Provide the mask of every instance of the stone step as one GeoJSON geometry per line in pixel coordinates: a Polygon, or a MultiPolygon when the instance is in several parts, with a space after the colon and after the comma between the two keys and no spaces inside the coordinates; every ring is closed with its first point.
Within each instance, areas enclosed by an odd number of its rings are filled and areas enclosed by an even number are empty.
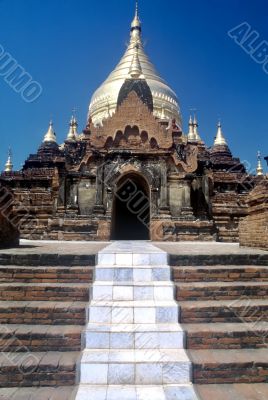
{"type": "Polygon", "coordinates": [[[265,298],[268,294],[268,282],[239,282],[236,281],[232,282],[199,282],[181,283],[177,283],[176,288],[176,298],[178,301],[199,300],[234,300],[242,297],[243,296],[252,299],[265,298]]]}
{"type": "MultiPolygon", "coordinates": [[[[132,246],[123,248],[121,243],[119,249],[112,248],[113,244],[109,245],[109,249],[107,248],[99,252],[97,258],[97,263],[99,266],[106,265],[137,266],[141,266],[168,265],[168,254],[152,246],[151,250],[148,250],[148,243],[145,245],[140,245],[135,248],[132,246]]],[[[115,242],[115,247],[117,246],[115,242]]]]}
{"type": "Polygon", "coordinates": [[[88,399],[97,400],[180,400],[199,400],[192,385],[169,385],[94,385],[80,385],[77,393],[76,400],[84,400],[88,399]]]}
{"type": "Polygon", "coordinates": [[[172,324],[102,324],[93,324],[89,323],[83,332],[83,339],[84,347],[90,349],[107,349],[111,348],[116,349],[180,349],[184,347],[185,337],[184,333],[178,323],[172,324]]]}
{"type": "Polygon", "coordinates": [[[85,325],[86,321],[86,308],[89,304],[85,302],[72,302],[32,301],[0,301],[0,320],[2,324],[25,324],[38,325],[36,324],[45,325],[69,325],[73,324],[78,325],[85,325]]]}
{"type": "Polygon", "coordinates": [[[12,282],[10,283],[0,283],[0,301],[20,301],[18,300],[29,301],[89,301],[89,284],[85,283],[22,283],[18,282],[14,283],[12,282]]]}
{"type": "Polygon", "coordinates": [[[75,393],[77,388],[73,386],[61,386],[57,387],[26,387],[28,388],[20,387],[4,388],[0,388],[0,399],[3,400],[74,400],[75,393]]]}
{"type": "Polygon", "coordinates": [[[261,383],[268,382],[268,348],[264,349],[225,350],[188,350],[188,354],[193,363],[193,382],[197,384],[238,383],[261,383]]]}
{"type": "Polygon", "coordinates": [[[243,296],[243,298],[230,301],[231,300],[193,301],[183,301],[179,302],[181,321],[182,324],[195,323],[224,322],[254,322],[259,323],[264,321],[268,321],[268,300],[258,299],[252,300],[243,296]]]}
{"type": "Polygon", "coordinates": [[[174,298],[174,285],[171,281],[171,271],[167,263],[167,254],[160,251],[149,243],[145,242],[115,242],[99,253],[94,275],[95,281],[91,288],[91,300],[88,310],[88,323],[82,335],[84,347],[80,364],[79,388],[76,400],[83,399],[149,400],[182,398],[183,393],[186,400],[198,400],[191,385],[192,366],[184,349],[184,334],[178,322],[179,316],[179,308],[174,298]]]}
{"type": "MultiPolygon", "coordinates": [[[[198,266],[196,267],[205,266],[226,266],[230,265],[245,266],[268,266],[268,256],[267,252],[256,254],[253,252],[238,253],[233,253],[227,250],[225,253],[220,254],[214,254],[207,250],[205,255],[200,252],[195,252],[191,253],[191,249],[187,254],[174,254],[174,247],[169,249],[168,248],[168,244],[164,243],[166,244],[160,247],[166,247],[166,249],[169,253],[169,265],[176,267],[181,266],[198,266]]],[[[220,247],[223,243],[217,243],[220,247]]],[[[190,244],[191,248],[194,244],[190,244]]],[[[175,252],[179,250],[175,250],[175,252]]]]}
{"type": "Polygon", "coordinates": [[[200,400],[216,399],[217,400],[268,400],[268,383],[253,383],[255,384],[250,383],[251,384],[221,384],[199,385],[195,385],[195,388],[200,400]]]}
{"type": "Polygon", "coordinates": [[[150,266],[133,266],[129,267],[125,266],[116,266],[98,265],[95,270],[94,277],[96,281],[103,281],[126,282],[140,282],[163,281],[171,281],[171,272],[169,266],[158,266],[154,267],[150,266]]]}
{"type": "Polygon", "coordinates": [[[174,284],[168,281],[135,282],[121,282],[101,281],[96,281],[91,288],[91,298],[94,300],[106,300],[110,301],[113,300],[117,301],[150,300],[169,300],[174,299],[175,290],[174,288],[174,284]]]}
{"type": "Polygon", "coordinates": [[[78,360],[80,352],[54,352],[32,352],[0,353],[0,387],[13,387],[50,386],[54,387],[59,386],[70,386],[75,384],[76,370],[76,364],[78,360]]]}
{"type": "Polygon", "coordinates": [[[45,283],[49,282],[54,283],[76,283],[74,282],[83,283],[91,283],[93,279],[93,267],[72,267],[68,266],[44,267],[11,266],[0,266],[0,282],[19,282],[24,283],[45,283]]]}
{"type": "Polygon", "coordinates": [[[178,322],[178,307],[175,301],[151,301],[147,300],[141,301],[94,301],[92,300],[89,307],[89,316],[88,318],[89,322],[102,323],[115,323],[113,324],[122,323],[135,323],[139,324],[148,323],[173,323],[178,322]]]}
{"type": "Polygon", "coordinates": [[[81,351],[81,338],[82,326],[70,325],[61,326],[57,325],[26,325],[4,324],[0,324],[0,352],[18,352],[31,351],[36,352],[51,351],[81,351]]]}
{"type": "Polygon", "coordinates": [[[136,384],[141,385],[147,385],[178,384],[189,383],[191,379],[191,365],[185,351],[181,349],[177,350],[157,350],[153,349],[137,350],[116,350],[112,349],[90,350],[87,349],[83,351],[80,368],[80,381],[82,384],[103,385],[122,385],[127,384],[132,385],[136,384]]]}
{"type": "Polygon", "coordinates": [[[227,323],[191,324],[183,324],[182,328],[186,333],[186,347],[189,349],[223,349],[258,348],[265,348],[268,344],[268,322],[262,321],[256,322],[227,323]]]}
{"type": "Polygon", "coordinates": [[[25,252],[22,245],[16,252],[11,253],[0,252],[0,265],[3,266],[47,266],[49,267],[54,266],[68,266],[70,269],[74,266],[96,266],[96,254],[81,254],[74,252],[74,254],[64,254],[49,252],[51,253],[44,253],[38,252],[33,254],[25,252]]]}
{"type": "Polygon", "coordinates": [[[263,282],[268,281],[268,266],[231,266],[227,265],[225,266],[220,265],[216,266],[190,267],[185,266],[179,267],[173,267],[172,272],[174,282],[205,282],[216,281],[220,282],[247,281],[259,281],[263,282]]]}

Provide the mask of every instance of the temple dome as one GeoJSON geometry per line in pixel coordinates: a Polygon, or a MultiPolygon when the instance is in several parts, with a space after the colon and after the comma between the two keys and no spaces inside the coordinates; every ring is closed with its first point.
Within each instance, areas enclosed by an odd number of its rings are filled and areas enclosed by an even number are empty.
{"type": "Polygon", "coordinates": [[[131,71],[133,60],[138,61],[141,69],[141,79],[145,79],[151,91],[153,99],[153,114],[157,117],[164,120],[176,119],[177,123],[181,126],[181,116],[177,97],[175,93],[158,74],[149,59],[144,50],[141,37],[141,24],[138,15],[138,11],[136,8],[136,13],[133,21],[131,25],[130,42],[125,53],[116,67],[100,87],[95,92],[92,97],[89,107],[89,115],[95,125],[102,124],[102,120],[112,115],[116,110],[118,103],[118,99],[119,93],[124,83],[127,79],[131,79],[131,71]]]}

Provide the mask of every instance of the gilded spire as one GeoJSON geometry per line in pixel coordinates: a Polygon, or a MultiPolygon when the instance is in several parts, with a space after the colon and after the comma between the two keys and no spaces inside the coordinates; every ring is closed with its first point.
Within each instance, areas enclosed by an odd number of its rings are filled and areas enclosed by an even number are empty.
{"type": "Polygon", "coordinates": [[[77,131],[78,127],[78,124],[76,119],[74,115],[72,118],[73,128],[74,133],[77,138],[78,134],[78,129],[77,131]]]}
{"type": "Polygon", "coordinates": [[[134,18],[131,24],[130,41],[124,54],[118,64],[103,83],[95,92],[92,97],[90,102],[88,118],[92,118],[92,122],[95,126],[102,125],[103,119],[107,118],[107,98],[109,98],[109,112],[111,116],[116,112],[118,105],[118,96],[121,89],[126,80],[131,78],[130,71],[136,59],[135,53],[138,53],[138,58],[142,73],[142,79],[145,79],[152,93],[153,99],[153,115],[160,118],[162,111],[162,105],[164,102],[165,114],[167,120],[175,118],[181,126],[181,116],[177,97],[175,93],[159,75],[150,61],[144,50],[141,31],[141,23],[137,6],[136,7],[134,18]],[[138,44],[138,51],[136,47],[138,44]]]}
{"type": "Polygon", "coordinates": [[[135,15],[133,20],[131,24],[131,28],[134,29],[136,28],[141,29],[141,22],[139,18],[138,5],[138,1],[136,1],[135,15]]]}
{"type": "Polygon", "coordinates": [[[135,50],[130,68],[129,72],[130,76],[134,79],[139,79],[142,74],[142,70],[139,58],[138,50],[139,48],[138,44],[136,44],[135,49],[135,50]]]}
{"type": "Polygon", "coordinates": [[[48,130],[45,135],[44,138],[43,143],[47,143],[52,142],[56,143],[56,137],[53,127],[53,123],[54,122],[50,121],[48,130]]]}
{"type": "Polygon", "coordinates": [[[260,151],[258,151],[257,156],[257,166],[256,170],[257,176],[263,176],[263,169],[261,159],[261,155],[260,151]]]}
{"type": "Polygon", "coordinates": [[[216,137],[214,141],[214,146],[221,145],[227,146],[227,143],[224,137],[222,130],[221,122],[219,120],[217,127],[217,132],[216,137]]]}
{"type": "Polygon", "coordinates": [[[11,148],[9,148],[8,152],[8,156],[7,161],[5,165],[5,172],[11,172],[13,170],[12,155],[11,148]]]}
{"type": "Polygon", "coordinates": [[[135,16],[131,24],[131,43],[141,43],[141,22],[139,17],[138,8],[138,2],[136,2],[135,16]]]}
{"type": "Polygon", "coordinates": [[[194,137],[196,141],[201,141],[201,139],[199,135],[198,128],[198,124],[197,119],[195,114],[194,116],[193,123],[193,127],[194,137]]]}
{"type": "Polygon", "coordinates": [[[194,127],[193,122],[191,114],[189,120],[189,125],[188,140],[191,141],[195,141],[196,139],[194,131],[194,127]]]}
{"type": "Polygon", "coordinates": [[[66,140],[69,141],[76,141],[77,139],[77,127],[78,125],[74,116],[72,116],[69,125],[69,131],[66,140]]]}

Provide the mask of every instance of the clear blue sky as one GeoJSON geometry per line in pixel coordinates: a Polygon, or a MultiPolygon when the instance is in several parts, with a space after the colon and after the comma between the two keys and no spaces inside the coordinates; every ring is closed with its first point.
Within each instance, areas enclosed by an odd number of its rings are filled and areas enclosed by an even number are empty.
{"type": "MultiPolygon", "coordinates": [[[[0,124],[1,140],[0,163],[2,169],[6,158],[7,149],[10,144],[14,155],[15,168],[19,168],[29,153],[36,152],[52,116],[59,143],[66,137],[72,108],[76,106],[80,130],[85,126],[88,105],[93,92],[115,66],[125,49],[129,36],[129,27],[134,11],[134,1],[130,0],[0,0],[0,44],[44,87],[41,97],[33,103],[25,103],[0,76],[0,124]]],[[[261,150],[264,155],[268,155],[268,75],[263,72],[261,65],[257,64],[227,35],[227,31],[246,20],[259,34],[261,38],[268,41],[268,0],[195,0],[191,1],[169,0],[140,0],[140,14],[143,24],[143,36],[148,54],[160,73],[177,93],[181,106],[185,131],[191,106],[196,108],[200,127],[200,133],[207,145],[211,145],[215,135],[217,119],[220,114],[225,135],[233,154],[250,163],[255,167],[257,150],[261,150]]]]}

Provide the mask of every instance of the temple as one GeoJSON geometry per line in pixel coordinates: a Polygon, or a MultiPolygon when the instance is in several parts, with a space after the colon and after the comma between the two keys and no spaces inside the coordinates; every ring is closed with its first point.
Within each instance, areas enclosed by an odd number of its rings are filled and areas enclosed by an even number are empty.
{"type": "Polygon", "coordinates": [[[196,114],[190,117],[187,131],[183,133],[181,112],[176,94],[158,74],[144,51],[141,32],[141,24],[137,9],[131,25],[129,44],[120,62],[93,95],[89,107],[86,128],[80,133],[75,116],[71,118],[64,143],[58,144],[52,121],[36,154],[30,154],[21,171],[13,171],[10,153],[5,170],[1,175],[0,182],[14,196],[12,215],[18,219],[21,238],[34,239],[78,240],[143,239],[159,241],[201,240],[208,241],[214,240],[233,242],[238,241],[240,219],[246,216],[245,199],[254,182],[238,158],[234,158],[228,146],[220,121],[215,128],[216,133],[213,145],[209,147],[204,143],[200,134],[196,114]]]}

